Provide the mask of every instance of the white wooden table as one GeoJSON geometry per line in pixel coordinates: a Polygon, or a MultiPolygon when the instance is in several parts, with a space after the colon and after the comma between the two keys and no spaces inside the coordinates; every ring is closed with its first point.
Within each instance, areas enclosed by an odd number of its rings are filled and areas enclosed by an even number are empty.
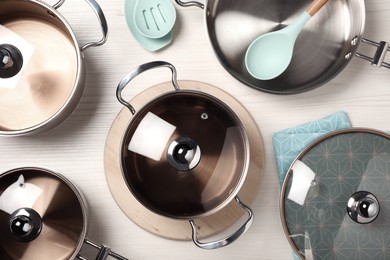
{"type": "MultiPolygon", "coordinates": [[[[109,26],[109,39],[103,47],[89,49],[85,52],[87,71],[87,86],[80,103],[72,115],[55,129],[40,135],[25,137],[0,138],[0,172],[23,166],[37,166],[52,169],[64,175],[76,184],[88,199],[90,211],[89,238],[108,245],[115,251],[131,259],[291,259],[291,251],[281,227],[278,204],[279,190],[271,138],[273,132],[323,117],[340,110],[347,112],[354,126],[369,127],[385,130],[390,130],[390,70],[372,68],[367,62],[354,58],[343,72],[324,86],[302,94],[284,96],[267,94],[250,88],[238,82],[223,69],[214,54],[207,35],[204,22],[204,14],[199,8],[181,8],[176,6],[178,15],[174,35],[174,42],[168,47],[156,53],[146,51],[134,40],[125,23],[123,0],[100,0],[100,4],[106,16],[109,26]],[[115,117],[122,107],[116,100],[115,90],[120,79],[136,66],[152,60],[165,60],[174,64],[178,71],[178,78],[201,81],[220,87],[238,99],[253,116],[261,132],[265,143],[266,161],[265,173],[260,192],[254,204],[255,220],[250,230],[244,236],[228,247],[212,251],[201,250],[191,243],[167,240],[148,233],[129,220],[121,211],[111,196],[106,183],[103,165],[103,153],[106,136],[115,117]]],[[[59,10],[66,17],[76,33],[81,44],[100,37],[100,29],[94,14],[84,1],[68,0],[59,10]]],[[[371,0],[366,2],[367,15],[365,36],[374,40],[390,40],[390,0],[371,0]]],[[[144,76],[140,76],[125,93],[129,99],[148,87],[169,80],[171,74],[162,68],[144,76]]]]}

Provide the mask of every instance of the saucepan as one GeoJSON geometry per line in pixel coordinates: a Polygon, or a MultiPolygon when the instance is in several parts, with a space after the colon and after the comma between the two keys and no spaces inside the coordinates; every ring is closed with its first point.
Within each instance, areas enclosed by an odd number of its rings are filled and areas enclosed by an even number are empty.
{"type": "Polygon", "coordinates": [[[288,69],[278,77],[271,80],[258,80],[251,76],[245,66],[245,54],[248,47],[257,37],[265,33],[283,28],[295,20],[305,10],[309,3],[304,0],[291,1],[283,0],[248,0],[244,1],[228,0],[207,0],[204,4],[199,2],[175,0],[180,6],[196,6],[204,9],[206,26],[209,38],[217,57],[224,68],[239,81],[251,87],[265,92],[277,94],[292,94],[306,91],[321,86],[339,74],[347,66],[354,56],[370,61],[374,66],[390,68],[390,64],[384,61],[385,56],[389,50],[389,44],[384,41],[376,42],[363,37],[366,14],[364,0],[329,1],[327,5],[308,22],[299,36],[295,45],[293,57],[288,69]],[[361,42],[378,48],[372,57],[359,53],[358,48],[361,42]]]}
{"type": "Polygon", "coordinates": [[[90,47],[103,45],[107,38],[107,23],[104,15],[100,7],[95,0],[86,0],[99,19],[103,35],[100,41],[90,42],[80,47],[73,30],[66,20],[57,10],[65,1],[61,0],[53,6],[38,0],[0,0],[0,110],[0,135],[11,136],[33,134],[45,131],[56,126],[72,113],[81,98],[85,86],[86,74],[84,59],[85,51],[90,47]]]}
{"type": "Polygon", "coordinates": [[[108,256],[122,260],[127,259],[111,251],[109,247],[95,243],[87,238],[88,222],[89,213],[86,200],[76,186],[62,175],[51,170],[35,167],[23,167],[10,170],[0,175],[0,258],[13,260],[20,259],[39,259],[44,260],[75,259],[86,260],[81,251],[84,244],[98,249],[97,260],[105,260],[108,256]]]}
{"type": "Polygon", "coordinates": [[[262,154],[257,157],[251,153],[255,150],[260,151],[263,147],[254,147],[249,142],[248,135],[242,122],[233,109],[217,97],[196,89],[181,89],[176,78],[176,69],[172,64],[162,61],[157,61],[144,64],[136,68],[120,81],[117,90],[117,97],[120,102],[129,109],[133,116],[129,122],[122,138],[120,157],[123,179],[131,193],[145,208],[158,215],[176,220],[189,222],[188,228],[192,227],[192,240],[199,247],[203,249],[213,249],[225,246],[234,241],[246,232],[252,223],[253,219],[253,214],[251,209],[241,201],[238,194],[247,176],[248,170],[258,161],[262,161],[262,154]],[[172,90],[152,98],[141,107],[136,109],[128,102],[123,99],[122,92],[128,83],[143,72],[160,67],[168,67],[172,73],[172,90]],[[197,221],[220,211],[234,200],[247,214],[246,222],[231,235],[221,240],[209,242],[200,242],[197,235],[198,230],[197,221]]]}

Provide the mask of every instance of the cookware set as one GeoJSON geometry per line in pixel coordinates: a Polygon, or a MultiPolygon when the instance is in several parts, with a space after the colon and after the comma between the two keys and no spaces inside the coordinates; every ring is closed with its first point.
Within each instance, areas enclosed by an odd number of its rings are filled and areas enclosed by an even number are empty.
{"type": "MultiPolygon", "coordinates": [[[[178,81],[175,65],[164,61],[155,61],[143,64],[130,71],[118,84],[116,94],[118,101],[124,106],[112,124],[106,140],[104,154],[104,168],[107,184],[115,201],[129,219],[146,230],[159,236],[179,240],[192,240],[195,245],[205,250],[225,247],[246,233],[253,221],[252,206],[262,180],[264,168],[264,149],[260,131],[248,111],[233,97],[219,88],[200,81],[178,81]],[[137,76],[162,68],[169,69],[173,80],[150,87],[128,101],[123,95],[123,91],[137,76]],[[220,233],[239,221],[244,222],[228,236],[212,242],[201,242],[206,238],[220,233]]],[[[390,68],[390,64],[384,61],[389,45],[385,40],[378,43],[363,37],[365,22],[365,1],[329,1],[318,14],[305,24],[296,40],[291,61],[280,75],[267,79],[260,79],[250,72],[245,62],[246,50],[259,35],[280,29],[281,24],[293,21],[306,9],[307,1],[288,1],[250,0],[243,2],[235,0],[208,0],[204,2],[175,0],[180,7],[195,6],[204,9],[207,32],[216,55],[223,67],[240,82],[261,91],[277,94],[294,94],[321,86],[339,74],[354,56],[368,60],[375,66],[390,68]],[[358,48],[361,42],[377,47],[374,58],[357,52],[358,48]]],[[[388,180],[390,160],[389,135],[368,129],[349,129],[321,138],[302,152],[291,166],[282,188],[280,205],[282,222],[288,241],[300,257],[311,259],[350,253],[348,247],[334,249],[326,247],[338,238],[345,240],[345,235],[336,233],[346,225],[358,233],[366,232],[364,223],[384,223],[387,210],[385,189],[378,186],[382,179],[388,180]],[[325,202],[330,195],[335,196],[329,211],[316,212],[314,206],[325,202]],[[332,161],[324,147],[333,147],[336,152],[332,161]],[[313,234],[331,242],[309,240],[313,234]],[[321,234],[323,227],[329,228],[328,237],[321,234]],[[343,169],[339,172],[329,172],[329,168],[343,169]],[[373,177],[369,183],[360,180],[373,177]],[[354,165],[356,156],[360,162],[354,165]]],[[[14,33],[23,40],[8,42],[0,37],[0,136],[16,136],[40,133],[55,127],[71,114],[79,102],[85,86],[86,70],[84,60],[88,48],[101,46],[107,41],[108,26],[103,12],[95,0],[86,0],[98,18],[103,36],[99,41],[88,43],[80,47],[71,27],[59,11],[64,0],[52,6],[39,0],[0,0],[0,29],[10,35],[14,33]]],[[[0,259],[85,259],[80,250],[85,243],[99,250],[97,258],[103,260],[109,256],[119,259],[127,259],[88,239],[88,209],[86,201],[81,192],[61,174],[44,168],[26,167],[9,170],[0,176],[0,259]]],[[[154,51],[166,46],[172,39],[172,28],[176,20],[176,10],[170,1],[125,0],[125,11],[127,24],[134,37],[146,50],[154,51]]],[[[256,67],[256,56],[249,65],[256,67]]],[[[381,237],[387,238],[383,229],[381,237]]]]}

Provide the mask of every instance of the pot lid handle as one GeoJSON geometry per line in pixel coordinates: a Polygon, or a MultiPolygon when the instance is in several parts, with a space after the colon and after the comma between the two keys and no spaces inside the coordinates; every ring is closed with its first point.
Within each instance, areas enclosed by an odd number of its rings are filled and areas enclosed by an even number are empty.
{"type": "Polygon", "coordinates": [[[128,108],[133,115],[137,112],[136,111],[132,105],[130,103],[123,99],[122,94],[123,89],[126,87],[129,82],[142,73],[148,70],[149,70],[160,67],[167,67],[171,70],[172,74],[172,83],[176,91],[180,91],[180,88],[177,81],[177,72],[175,67],[171,64],[167,62],[163,61],[153,61],[155,62],[151,62],[144,64],[143,64],[138,67],[134,69],[123,78],[119,83],[117,87],[116,94],[118,101],[122,104],[128,108]]]}
{"type": "Polygon", "coordinates": [[[21,69],[23,65],[23,58],[22,54],[19,49],[14,46],[10,44],[4,44],[0,45],[0,78],[10,78],[18,74],[21,69]]]}
{"type": "Polygon", "coordinates": [[[9,228],[11,232],[14,239],[19,242],[30,242],[38,237],[42,229],[42,220],[39,214],[34,210],[30,208],[22,208],[15,211],[11,216],[9,222],[9,228]]]}

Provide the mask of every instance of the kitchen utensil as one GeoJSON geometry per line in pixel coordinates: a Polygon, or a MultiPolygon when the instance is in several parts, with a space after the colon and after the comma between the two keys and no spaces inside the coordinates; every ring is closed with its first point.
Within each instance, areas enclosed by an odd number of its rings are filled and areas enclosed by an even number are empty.
{"type": "MultiPolygon", "coordinates": [[[[192,231],[189,227],[188,222],[162,216],[149,210],[135,198],[128,188],[123,176],[121,166],[121,152],[119,147],[122,147],[122,139],[126,131],[129,122],[133,117],[128,108],[123,107],[114,120],[107,136],[104,152],[104,169],[108,186],[115,201],[128,218],[147,231],[159,236],[170,239],[181,240],[191,240],[192,235],[192,231]]],[[[195,89],[207,93],[220,99],[235,111],[242,122],[249,139],[250,146],[251,160],[247,176],[238,194],[241,199],[249,206],[253,203],[259,190],[263,172],[263,148],[262,139],[257,127],[256,123],[245,108],[237,101],[227,93],[215,87],[208,84],[196,81],[183,81],[181,80],[177,82],[182,90],[191,90],[195,89]]],[[[230,228],[242,218],[247,213],[232,200],[228,205],[218,212],[210,216],[198,219],[196,222],[199,227],[197,234],[199,240],[203,240],[208,237],[220,234],[230,228]]],[[[156,85],[141,92],[131,99],[130,103],[135,107],[141,107],[155,97],[172,90],[172,82],[165,82],[156,85]]]]}
{"type": "Polygon", "coordinates": [[[127,25],[135,40],[145,49],[149,51],[156,51],[161,49],[171,43],[172,39],[172,32],[170,32],[164,36],[160,38],[153,39],[153,38],[146,37],[142,34],[140,33],[135,24],[134,19],[134,15],[135,1],[133,0],[125,0],[125,16],[127,25]]]}
{"type": "MultiPolygon", "coordinates": [[[[61,0],[53,7],[41,1],[7,0],[0,0],[0,24],[26,41],[33,49],[33,53],[27,64],[14,76],[21,77],[13,88],[0,87],[0,136],[11,136],[32,134],[45,131],[57,125],[70,115],[79,102],[85,86],[85,77],[84,52],[90,47],[103,45],[107,38],[107,23],[100,6],[93,0],[86,0],[99,18],[103,34],[102,40],[95,42],[91,42],[79,47],[76,37],[70,26],[65,19],[57,10],[65,1],[61,0]]],[[[14,66],[23,63],[19,55],[10,55],[13,65],[1,70],[10,70],[14,66]]]]}
{"type": "Polygon", "coordinates": [[[81,192],[71,182],[61,175],[50,170],[36,167],[25,167],[10,170],[0,175],[0,258],[12,260],[21,259],[39,259],[43,260],[70,259],[78,259],[85,260],[81,253],[82,245],[86,244],[99,250],[96,260],[103,260],[110,256],[116,259],[124,260],[127,259],[111,251],[108,247],[100,245],[86,238],[88,226],[88,210],[86,202],[81,192]]]}
{"type": "MultiPolygon", "coordinates": [[[[307,7],[307,1],[303,0],[292,1],[282,0],[249,0],[245,1],[227,0],[207,0],[204,4],[192,1],[193,5],[202,8],[204,5],[204,17],[208,35],[212,46],[217,57],[222,66],[233,76],[242,83],[261,91],[277,94],[293,94],[307,91],[320,86],[337,76],[349,63],[354,56],[369,60],[374,66],[390,68],[390,64],[382,60],[389,48],[386,42],[376,42],[363,38],[366,14],[364,0],[333,1],[328,3],[304,28],[296,42],[292,59],[290,65],[282,75],[271,80],[259,80],[251,76],[245,67],[245,53],[251,42],[260,35],[268,32],[274,31],[295,20],[307,7]],[[376,54],[371,57],[358,52],[364,49],[359,47],[361,42],[370,46],[375,46],[376,54]]],[[[186,1],[176,0],[179,5],[185,5],[186,1]]],[[[370,26],[375,27],[375,19],[371,21],[370,26]]]]}
{"type": "Polygon", "coordinates": [[[389,226],[390,202],[388,197],[389,193],[390,167],[390,135],[373,129],[357,128],[350,128],[336,131],[319,138],[303,150],[294,161],[288,171],[283,183],[280,200],[280,206],[282,223],[287,239],[297,255],[304,259],[388,259],[390,255],[388,251],[383,249],[389,247],[389,226]]]}
{"type": "Polygon", "coordinates": [[[245,57],[245,64],[248,71],[255,78],[262,80],[269,80],[275,78],[285,71],[289,65],[291,60],[296,39],[305,25],[310,19],[310,18],[317,13],[328,0],[315,0],[299,17],[298,19],[283,29],[264,34],[255,39],[248,48],[245,57]]]}
{"type": "Polygon", "coordinates": [[[145,36],[153,39],[162,37],[169,33],[173,27],[175,23],[176,17],[176,12],[175,8],[172,3],[168,0],[137,0],[135,5],[134,12],[134,22],[139,32],[145,36]]]}
{"type": "MultiPolygon", "coordinates": [[[[228,245],[246,232],[252,221],[252,212],[249,207],[243,204],[237,195],[242,186],[251,167],[251,149],[245,129],[238,117],[225,103],[206,93],[193,90],[181,90],[176,79],[176,70],[171,64],[164,62],[150,62],[135,69],[122,79],[117,88],[117,99],[126,106],[133,115],[132,119],[129,123],[122,139],[121,150],[121,166],[123,178],[131,193],[145,208],[163,217],[178,220],[187,220],[191,225],[193,242],[198,246],[204,249],[213,249],[228,245]],[[172,82],[174,90],[160,95],[147,103],[141,108],[136,110],[133,106],[122,98],[122,91],[129,82],[141,73],[157,67],[169,67],[172,71],[172,82]],[[198,240],[197,231],[195,221],[218,212],[227,206],[233,199],[248,214],[247,221],[232,235],[219,241],[203,243],[198,240]],[[161,137],[166,141],[157,145],[153,140],[160,140],[161,129],[170,134],[161,137]],[[141,146],[133,145],[139,140],[148,140],[140,142],[141,146]],[[154,128],[144,127],[149,125],[159,126],[154,128]]],[[[253,147],[261,151],[263,147],[253,147]]]]}

